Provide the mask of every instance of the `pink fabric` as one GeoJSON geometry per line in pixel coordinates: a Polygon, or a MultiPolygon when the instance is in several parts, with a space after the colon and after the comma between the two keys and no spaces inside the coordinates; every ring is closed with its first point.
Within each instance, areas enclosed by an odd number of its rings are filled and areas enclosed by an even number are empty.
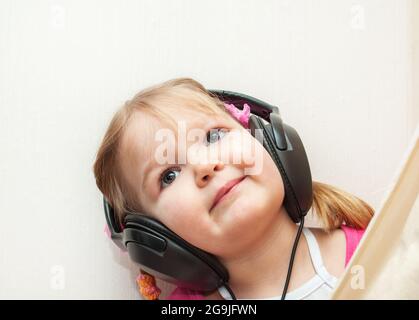
{"type": "MultiPolygon", "coordinates": [[[[346,253],[345,266],[348,264],[354,252],[364,233],[365,229],[357,229],[348,226],[342,225],[341,228],[344,232],[346,240],[346,253]]],[[[206,300],[205,296],[200,292],[188,289],[185,289],[178,287],[167,297],[166,301],[167,300],[206,300]]]]}
{"type": "Polygon", "coordinates": [[[107,224],[104,226],[104,231],[108,238],[111,239],[111,233],[107,224]]]}
{"type": "Polygon", "coordinates": [[[248,104],[244,104],[243,109],[241,110],[237,108],[234,104],[228,104],[224,103],[225,108],[227,109],[230,114],[240,122],[243,127],[248,128],[248,123],[250,115],[250,107],[248,104]]]}
{"type": "Polygon", "coordinates": [[[205,296],[200,293],[200,292],[188,289],[178,287],[165,299],[168,300],[205,300],[205,296]]]}
{"type": "Polygon", "coordinates": [[[351,258],[361,239],[365,231],[365,229],[357,229],[343,225],[342,224],[341,229],[344,231],[346,239],[346,253],[345,266],[348,264],[351,258]]]}

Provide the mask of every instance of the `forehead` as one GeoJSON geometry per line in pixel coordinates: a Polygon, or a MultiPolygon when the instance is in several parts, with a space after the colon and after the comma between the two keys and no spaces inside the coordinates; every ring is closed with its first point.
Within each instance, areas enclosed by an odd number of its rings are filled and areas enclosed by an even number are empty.
{"type": "Polygon", "coordinates": [[[135,111],[131,116],[124,131],[120,146],[121,160],[123,164],[131,166],[133,165],[137,165],[137,161],[135,161],[140,155],[146,159],[151,156],[150,152],[154,149],[153,146],[156,143],[154,138],[155,134],[162,126],[159,120],[154,116],[144,112],[135,111]]]}
{"type": "Polygon", "coordinates": [[[204,129],[210,127],[220,121],[233,127],[240,128],[242,127],[228,115],[222,112],[218,114],[207,114],[198,110],[191,110],[187,108],[180,110],[171,110],[170,115],[170,120],[160,118],[156,115],[143,111],[136,110],[131,116],[123,135],[120,149],[125,158],[130,158],[131,164],[137,166],[142,162],[146,162],[150,159],[154,159],[153,153],[162,142],[156,139],[156,135],[159,130],[166,129],[171,130],[177,142],[178,133],[177,128],[181,123],[187,134],[192,129],[204,129]]]}
{"type": "MultiPolygon", "coordinates": [[[[153,158],[153,152],[162,142],[156,139],[158,131],[163,129],[167,129],[173,132],[174,137],[177,138],[177,127],[181,122],[186,130],[197,128],[202,129],[208,122],[215,121],[214,116],[204,114],[194,111],[173,112],[170,117],[174,122],[164,119],[159,119],[156,115],[141,111],[135,111],[131,116],[128,122],[123,135],[120,148],[125,158],[130,157],[128,158],[146,161],[146,160],[153,158]]],[[[137,165],[139,163],[132,163],[137,165]]]]}

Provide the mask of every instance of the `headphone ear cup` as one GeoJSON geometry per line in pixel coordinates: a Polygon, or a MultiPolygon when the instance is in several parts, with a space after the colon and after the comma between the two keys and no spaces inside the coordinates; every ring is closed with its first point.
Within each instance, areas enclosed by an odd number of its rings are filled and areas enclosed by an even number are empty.
{"type": "MultiPolygon", "coordinates": [[[[283,180],[285,192],[284,205],[291,219],[296,223],[300,222],[302,217],[306,215],[312,204],[312,182],[311,173],[307,156],[300,138],[295,130],[281,121],[275,121],[273,122],[282,125],[278,128],[270,123],[266,124],[257,116],[251,115],[249,119],[249,127],[253,136],[259,138],[260,134],[256,132],[263,132],[263,145],[270,155],[280,172],[283,180]],[[286,147],[283,151],[279,147],[281,145],[286,147]],[[279,142],[275,137],[280,138],[279,142]],[[284,138],[286,142],[281,142],[284,138]]],[[[273,115],[280,118],[279,114],[273,115]]]]}
{"type": "Polygon", "coordinates": [[[292,127],[284,123],[284,129],[287,139],[289,145],[286,151],[280,151],[279,156],[284,170],[287,174],[289,184],[292,190],[293,196],[285,200],[285,206],[293,219],[294,222],[299,222],[308,212],[312,206],[313,198],[313,187],[310,166],[306,152],[302,142],[296,130],[292,127]]]}
{"type": "Polygon", "coordinates": [[[128,214],[125,219],[125,227],[123,233],[123,240],[127,248],[130,258],[141,266],[145,271],[150,273],[161,279],[181,287],[207,292],[216,290],[219,287],[228,282],[229,277],[227,269],[220,263],[216,257],[192,245],[181,238],[157,220],[140,214],[128,214]]]}
{"type": "Polygon", "coordinates": [[[275,143],[275,145],[279,150],[283,151],[287,149],[287,143],[285,133],[284,131],[282,118],[280,117],[279,112],[277,108],[275,108],[273,113],[272,111],[270,115],[270,120],[272,136],[275,143]]]}

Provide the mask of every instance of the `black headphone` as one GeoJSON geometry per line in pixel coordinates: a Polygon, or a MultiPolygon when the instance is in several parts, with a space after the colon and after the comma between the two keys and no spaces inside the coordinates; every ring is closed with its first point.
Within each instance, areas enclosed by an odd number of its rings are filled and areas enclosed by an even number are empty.
{"type": "MultiPolygon", "coordinates": [[[[211,292],[224,285],[235,300],[234,294],[228,286],[229,275],[227,270],[214,255],[208,253],[188,243],[160,222],[140,213],[128,213],[124,220],[124,228],[118,225],[113,209],[104,197],[103,201],[106,220],[114,243],[121,249],[128,252],[131,259],[141,265],[142,269],[158,278],[182,287],[204,292],[211,292]]],[[[287,279],[282,298],[285,297],[291,273],[295,253],[304,223],[304,218],[311,207],[313,195],[311,172],[307,156],[301,140],[296,130],[282,121],[278,108],[260,100],[247,95],[234,92],[218,90],[209,90],[209,93],[217,97],[222,101],[240,108],[246,103],[250,106],[251,112],[249,120],[250,133],[254,136],[257,128],[263,131],[263,145],[274,161],[279,170],[283,180],[285,192],[284,205],[291,219],[300,225],[294,244],[289,266],[287,279]],[[266,120],[268,124],[263,123],[262,119],[266,120]]]]}

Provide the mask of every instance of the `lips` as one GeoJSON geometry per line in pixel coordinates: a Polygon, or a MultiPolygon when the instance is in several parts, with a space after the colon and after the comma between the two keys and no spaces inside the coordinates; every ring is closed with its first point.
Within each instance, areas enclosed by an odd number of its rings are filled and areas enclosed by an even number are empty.
{"type": "Polygon", "coordinates": [[[219,190],[216,195],[212,206],[210,210],[211,211],[226,194],[230,192],[230,190],[242,181],[246,176],[243,176],[232,180],[228,182],[222,187],[219,190]]]}

